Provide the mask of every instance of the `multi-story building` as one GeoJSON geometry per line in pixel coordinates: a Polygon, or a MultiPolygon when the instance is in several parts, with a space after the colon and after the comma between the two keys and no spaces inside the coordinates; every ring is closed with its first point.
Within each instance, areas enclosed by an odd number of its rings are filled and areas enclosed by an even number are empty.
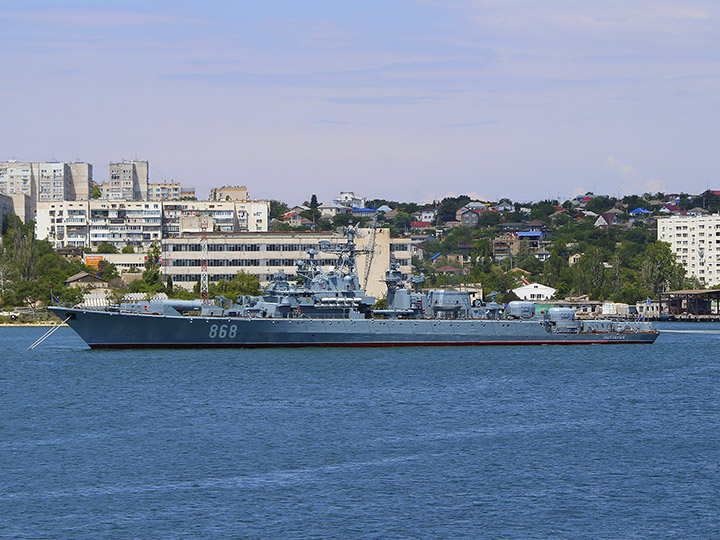
{"type": "Polygon", "coordinates": [[[14,207],[13,200],[9,195],[0,194],[0,227],[1,229],[7,215],[14,212],[14,207]]]}
{"type": "Polygon", "coordinates": [[[506,234],[495,238],[492,243],[492,255],[495,260],[502,260],[517,255],[519,248],[519,240],[516,235],[506,234]]]}
{"type": "Polygon", "coordinates": [[[162,228],[162,210],[161,203],[154,202],[90,200],[92,201],[62,201],[55,203],[39,203],[37,211],[36,238],[47,239],[56,247],[68,246],[97,248],[100,244],[105,242],[114,246],[119,250],[128,245],[135,247],[141,250],[147,249],[153,242],[161,240],[162,228]]]}
{"type": "Polygon", "coordinates": [[[156,201],[179,200],[181,196],[181,187],[180,183],[171,182],[167,183],[148,183],[148,201],[156,201]]]}
{"type": "MultiPolygon", "coordinates": [[[[89,200],[92,190],[92,164],[81,162],[68,163],[60,162],[25,162],[9,161],[0,163],[0,193],[11,196],[25,195],[28,199],[29,211],[26,217],[31,219],[38,202],[73,200],[89,200]]],[[[16,206],[25,206],[18,198],[16,206]]]]}
{"type": "Polygon", "coordinates": [[[0,211],[0,226],[3,222],[8,213],[12,213],[19,217],[23,223],[27,223],[30,220],[34,220],[34,208],[28,195],[21,193],[19,193],[8,195],[0,194],[0,207],[3,207],[0,211]]]}
{"type": "Polygon", "coordinates": [[[212,218],[214,231],[221,232],[263,232],[268,230],[270,209],[268,201],[178,201],[164,203],[164,237],[172,237],[182,234],[181,226],[181,218],[189,216],[207,216],[212,218]]]}
{"type": "MultiPolygon", "coordinates": [[[[296,274],[296,261],[309,259],[308,248],[320,252],[315,257],[327,271],[337,262],[337,257],[321,249],[326,246],[345,242],[342,238],[329,232],[319,233],[298,232],[258,233],[253,232],[241,234],[221,233],[207,234],[208,250],[207,263],[210,281],[230,280],[241,270],[258,276],[262,283],[268,282],[276,273],[283,272],[290,277],[296,274]]],[[[400,265],[401,272],[407,276],[411,273],[410,238],[391,238],[388,229],[378,229],[375,235],[375,250],[368,265],[368,255],[358,254],[357,264],[361,285],[366,286],[369,294],[379,297],[386,292],[382,280],[389,267],[391,254],[400,265]]],[[[191,290],[200,278],[201,260],[201,235],[196,233],[163,240],[163,275],[172,278],[174,284],[191,290]]],[[[371,243],[372,233],[366,229],[357,240],[357,249],[363,249],[371,243]]]]}
{"type": "Polygon", "coordinates": [[[222,186],[224,187],[212,189],[210,193],[210,200],[215,201],[247,201],[247,188],[244,186],[222,186]]]}
{"type": "Polygon", "coordinates": [[[720,284],[720,214],[711,215],[682,215],[659,218],[657,222],[657,237],[659,241],[667,242],[679,263],[685,268],[687,276],[699,279],[704,285],[711,287],[720,284]]]}
{"type": "Polygon", "coordinates": [[[227,233],[250,231],[263,232],[268,230],[269,203],[264,201],[228,202],[196,201],[179,201],[175,202],[111,200],[98,199],[89,201],[64,201],[40,203],[37,210],[36,236],[40,239],[47,239],[56,247],[68,246],[97,248],[100,243],[107,242],[120,249],[128,245],[143,250],[162,238],[180,236],[186,232],[198,232],[198,222],[186,219],[197,216],[207,216],[210,225],[208,230],[227,233]]]}
{"type": "Polygon", "coordinates": [[[123,161],[109,164],[109,180],[99,185],[101,190],[103,199],[114,200],[121,199],[135,201],[148,200],[149,168],[147,161],[123,161]]]}
{"type": "Polygon", "coordinates": [[[169,182],[167,183],[148,183],[148,200],[153,201],[157,201],[180,200],[184,198],[195,198],[195,188],[183,188],[179,182],[169,182]]]}

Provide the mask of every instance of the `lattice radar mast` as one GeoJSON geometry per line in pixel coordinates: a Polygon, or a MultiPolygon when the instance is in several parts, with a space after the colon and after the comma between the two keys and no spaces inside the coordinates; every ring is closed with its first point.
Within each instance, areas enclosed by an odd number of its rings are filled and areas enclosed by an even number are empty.
{"type": "Polygon", "coordinates": [[[208,268],[207,264],[208,250],[207,235],[208,221],[202,217],[200,221],[201,235],[201,260],[200,283],[200,296],[203,303],[208,304],[209,302],[209,291],[208,268]]]}

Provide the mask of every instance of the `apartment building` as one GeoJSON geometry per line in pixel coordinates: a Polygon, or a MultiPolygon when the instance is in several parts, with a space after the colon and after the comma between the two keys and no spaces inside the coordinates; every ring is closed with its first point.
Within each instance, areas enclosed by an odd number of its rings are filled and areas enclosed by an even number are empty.
{"type": "Polygon", "coordinates": [[[211,190],[209,199],[213,201],[247,201],[247,188],[244,186],[224,186],[220,188],[215,188],[211,190]]]}
{"type": "Polygon", "coordinates": [[[117,200],[143,201],[148,199],[149,169],[148,161],[123,161],[109,163],[109,180],[99,185],[102,193],[102,199],[117,200]]]}
{"type": "Polygon", "coordinates": [[[192,216],[206,216],[212,218],[213,230],[219,232],[263,232],[268,230],[270,209],[268,201],[179,201],[164,203],[164,236],[169,237],[182,235],[181,218],[192,216]]]}
{"type": "Polygon", "coordinates": [[[208,230],[229,233],[248,231],[261,232],[268,231],[269,201],[227,202],[197,201],[179,201],[175,202],[110,200],[99,199],[87,201],[64,201],[39,203],[36,214],[36,238],[49,240],[55,247],[88,247],[95,249],[103,242],[111,243],[119,250],[128,245],[144,251],[154,242],[164,237],[180,236],[185,232],[198,232],[198,221],[192,222],[191,217],[207,216],[210,224],[208,230]]]}
{"type": "Polygon", "coordinates": [[[14,209],[13,199],[9,195],[0,194],[0,229],[4,221],[8,214],[13,213],[14,209]]]}
{"type": "MultiPolygon", "coordinates": [[[[327,271],[337,262],[336,256],[322,249],[346,241],[333,233],[287,232],[252,232],[240,234],[214,232],[208,234],[208,253],[207,262],[210,281],[230,280],[241,270],[258,276],[262,283],[267,283],[276,273],[283,272],[290,277],[296,274],[296,261],[310,258],[307,250],[312,249],[318,252],[315,257],[327,271]]],[[[375,252],[368,263],[368,255],[362,254],[357,256],[357,264],[361,285],[366,286],[369,294],[379,297],[387,291],[382,281],[389,267],[391,255],[398,261],[402,273],[407,276],[411,273],[410,238],[391,238],[388,229],[377,230],[375,237],[375,252]]],[[[175,285],[191,290],[200,278],[201,258],[201,235],[196,233],[163,240],[163,273],[165,277],[171,277],[175,285]]],[[[370,245],[372,235],[370,230],[363,230],[356,243],[359,250],[370,245]]]]}
{"type": "Polygon", "coordinates": [[[154,242],[161,240],[162,228],[162,210],[161,203],[153,202],[93,200],[91,201],[63,201],[55,203],[39,203],[36,215],[36,238],[49,240],[55,248],[64,246],[97,248],[100,244],[105,242],[114,246],[119,250],[128,245],[144,251],[154,242]]]}
{"type": "Polygon", "coordinates": [[[492,244],[492,255],[495,260],[502,260],[517,255],[519,248],[519,240],[516,235],[506,234],[493,239],[492,244]]]}
{"type": "Polygon", "coordinates": [[[720,214],[711,215],[680,215],[659,218],[657,222],[657,240],[669,243],[678,263],[685,268],[687,276],[697,278],[706,286],[710,287],[720,284],[720,214]]]}
{"type": "Polygon", "coordinates": [[[13,197],[23,195],[29,199],[26,204],[16,197],[16,205],[19,209],[18,215],[25,213],[27,218],[31,220],[38,202],[73,200],[89,200],[92,190],[92,164],[81,162],[66,163],[62,162],[29,162],[8,161],[0,163],[0,193],[13,197]],[[30,212],[19,211],[27,204],[30,212]]]}
{"type": "Polygon", "coordinates": [[[24,223],[34,219],[34,207],[29,196],[22,193],[7,195],[0,193],[0,207],[2,207],[0,219],[0,224],[4,221],[4,217],[9,213],[15,214],[24,223]]]}
{"type": "Polygon", "coordinates": [[[148,183],[148,201],[168,201],[185,199],[190,198],[195,198],[195,188],[183,188],[180,183],[174,182],[170,182],[166,183],[148,183]]]}

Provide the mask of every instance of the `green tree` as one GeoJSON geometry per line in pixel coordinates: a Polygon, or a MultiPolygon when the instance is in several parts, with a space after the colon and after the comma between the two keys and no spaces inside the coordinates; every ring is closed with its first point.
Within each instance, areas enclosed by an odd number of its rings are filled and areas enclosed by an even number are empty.
{"type": "Polygon", "coordinates": [[[599,214],[600,214],[614,207],[615,200],[607,197],[598,196],[593,198],[585,204],[585,209],[599,214]]]}
{"type": "Polygon", "coordinates": [[[108,282],[114,279],[118,279],[120,277],[115,265],[105,260],[103,260],[98,263],[98,276],[108,282]]]}
{"type": "Polygon", "coordinates": [[[647,247],[642,257],[642,262],[640,266],[640,285],[645,289],[650,291],[655,299],[660,293],[672,290],[676,290],[683,287],[685,275],[685,270],[681,265],[677,263],[674,255],[671,250],[670,245],[664,242],[656,242],[647,247]]]}
{"type": "Polygon", "coordinates": [[[158,292],[162,288],[160,266],[161,249],[159,244],[154,241],[148,250],[145,265],[145,269],[142,280],[148,289],[152,289],[154,292],[158,292]]]}
{"type": "Polygon", "coordinates": [[[602,299],[605,293],[606,279],[606,272],[603,263],[603,255],[601,249],[594,247],[590,247],[573,267],[574,280],[573,281],[573,287],[576,292],[580,294],[587,294],[591,299],[595,300],[602,299]]]}
{"type": "MultiPolygon", "coordinates": [[[[209,284],[209,295],[213,297],[221,295],[233,300],[239,295],[246,295],[255,296],[259,295],[261,291],[258,276],[240,271],[230,280],[224,280],[209,284]]],[[[195,293],[199,295],[199,282],[195,287],[195,293]]]]}
{"type": "Polygon", "coordinates": [[[118,253],[117,248],[113,245],[107,242],[103,242],[98,245],[96,252],[99,254],[114,254],[118,253]]]}
{"type": "Polygon", "coordinates": [[[92,191],[91,195],[92,199],[99,199],[103,196],[102,195],[101,189],[99,185],[93,182],[92,187],[92,191]]]}
{"type": "Polygon", "coordinates": [[[123,247],[121,251],[124,254],[131,254],[135,252],[134,247],[131,245],[127,245],[123,247]]]}
{"type": "Polygon", "coordinates": [[[399,211],[395,217],[393,221],[393,225],[400,231],[404,231],[408,229],[412,220],[411,216],[407,212],[399,211]]]}
{"type": "Polygon", "coordinates": [[[320,212],[318,209],[320,205],[316,195],[312,194],[309,205],[308,218],[315,224],[320,217],[320,212]]]}
{"type": "Polygon", "coordinates": [[[289,210],[289,208],[287,204],[278,200],[270,200],[270,218],[278,220],[282,220],[284,216],[289,210]]]}

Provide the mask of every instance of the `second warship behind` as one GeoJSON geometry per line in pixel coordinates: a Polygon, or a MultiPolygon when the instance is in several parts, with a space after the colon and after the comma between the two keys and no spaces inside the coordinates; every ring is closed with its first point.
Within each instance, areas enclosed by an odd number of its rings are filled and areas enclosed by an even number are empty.
{"type": "Polygon", "coordinates": [[[517,301],[504,305],[497,303],[493,294],[488,303],[466,291],[444,290],[418,291],[423,278],[417,275],[410,278],[412,289],[408,287],[396,264],[392,262],[384,280],[387,286],[387,308],[374,310],[375,298],[367,295],[360,285],[356,266],[355,227],[348,227],[345,243],[321,245],[322,251],[336,253],[338,263],[329,271],[325,271],[314,258],[318,251],[309,250],[309,260],[297,262],[297,279],[290,280],[284,274],[276,275],[260,296],[241,295],[233,300],[217,296],[212,302],[177,300],[140,301],[94,309],[80,306],[50,308],[62,319],[92,348],[153,348],[288,347],[328,346],[359,347],[499,345],[653,343],[659,334],[650,323],[637,321],[579,320],[570,308],[553,308],[536,315],[534,303],[517,301]]]}

